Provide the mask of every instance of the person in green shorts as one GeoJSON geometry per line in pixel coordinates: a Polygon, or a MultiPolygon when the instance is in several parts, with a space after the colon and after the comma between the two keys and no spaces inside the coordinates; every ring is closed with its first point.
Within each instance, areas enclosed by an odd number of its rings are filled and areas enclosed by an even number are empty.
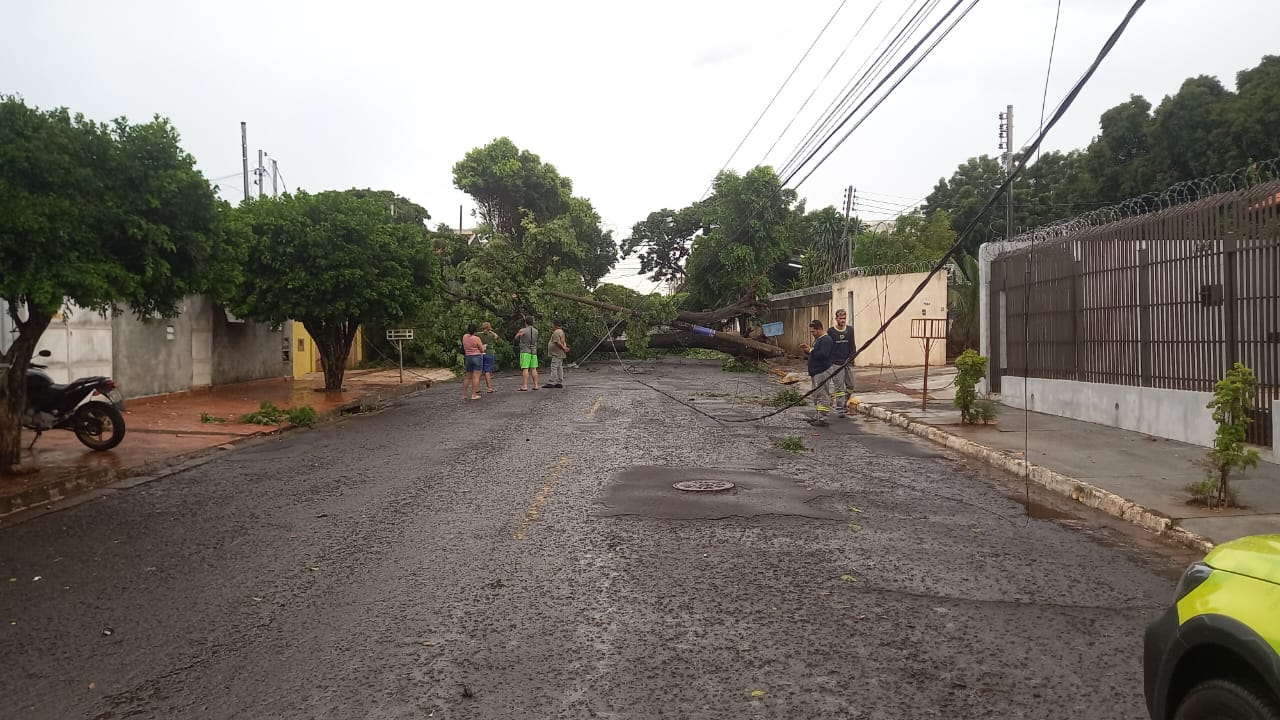
{"type": "Polygon", "coordinates": [[[522,373],[522,385],[518,391],[527,391],[531,373],[533,382],[533,390],[539,390],[538,367],[538,359],[537,352],[539,343],[537,330],[533,325],[533,317],[524,317],[525,326],[518,331],[515,337],[515,342],[518,348],[522,373]]]}
{"type": "Polygon", "coordinates": [[[482,375],[487,387],[487,393],[493,393],[492,373],[496,362],[495,353],[499,337],[493,330],[490,322],[484,322],[478,335],[484,344],[485,348],[485,353],[483,357],[482,375]]]}

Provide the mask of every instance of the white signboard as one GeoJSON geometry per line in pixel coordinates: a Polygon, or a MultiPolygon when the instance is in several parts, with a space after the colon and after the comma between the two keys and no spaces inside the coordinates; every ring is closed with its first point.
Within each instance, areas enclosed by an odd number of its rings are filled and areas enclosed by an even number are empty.
{"type": "Polygon", "coordinates": [[[395,341],[396,340],[412,340],[414,336],[414,332],[413,329],[388,329],[386,335],[387,340],[395,341]]]}

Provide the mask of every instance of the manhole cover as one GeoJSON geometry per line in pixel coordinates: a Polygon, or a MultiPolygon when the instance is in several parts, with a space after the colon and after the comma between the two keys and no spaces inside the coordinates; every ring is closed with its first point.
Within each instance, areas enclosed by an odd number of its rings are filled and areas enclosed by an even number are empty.
{"type": "Polygon", "coordinates": [[[672,487],[681,491],[694,492],[717,492],[729,490],[735,487],[734,483],[726,481],[716,480],[693,480],[674,483],[672,487]]]}

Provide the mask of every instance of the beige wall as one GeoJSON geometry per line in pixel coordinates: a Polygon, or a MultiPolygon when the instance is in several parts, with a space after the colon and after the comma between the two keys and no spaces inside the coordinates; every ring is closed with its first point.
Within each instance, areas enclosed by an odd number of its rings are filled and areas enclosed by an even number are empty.
{"type": "MultiPolygon", "coordinates": [[[[913,273],[899,275],[855,277],[832,283],[832,301],[827,322],[834,322],[834,312],[841,308],[848,309],[854,330],[855,343],[859,348],[907,298],[926,277],[928,273],[913,273]]],[[[921,366],[924,362],[924,341],[911,337],[911,318],[947,318],[947,273],[939,272],[930,281],[924,290],[890,326],[882,336],[855,359],[855,366],[921,366]]],[[[931,345],[929,365],[943,365],[946,359],[946,340],[937,340],[931,345]]]]}

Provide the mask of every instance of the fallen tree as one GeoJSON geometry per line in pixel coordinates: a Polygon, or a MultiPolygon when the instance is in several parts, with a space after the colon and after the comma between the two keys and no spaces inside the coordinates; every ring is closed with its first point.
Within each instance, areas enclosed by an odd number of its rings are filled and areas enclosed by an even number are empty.
{"type": "MultiPolygon", "coordinates": [[[[744,301],[729,307],[701,313],[681,311],[669,325],[681,332],[664,332],[649,335],[649,347],[666,349],[687,348],[713,349],[732,355],[757,359],[765,357],[780,357],[786,354],[782,348],[746,338],[734,333],[706,334],[694,331],[694,327],[704,327],[693,319],[717,322],[730,319],[760,306],[757,301],[744,301]]],[[[608,311],[639,318],[638,313],[627,308],[595,300],[549,290],[550,295],[562,299],[577,302],[608,311]]]]}

